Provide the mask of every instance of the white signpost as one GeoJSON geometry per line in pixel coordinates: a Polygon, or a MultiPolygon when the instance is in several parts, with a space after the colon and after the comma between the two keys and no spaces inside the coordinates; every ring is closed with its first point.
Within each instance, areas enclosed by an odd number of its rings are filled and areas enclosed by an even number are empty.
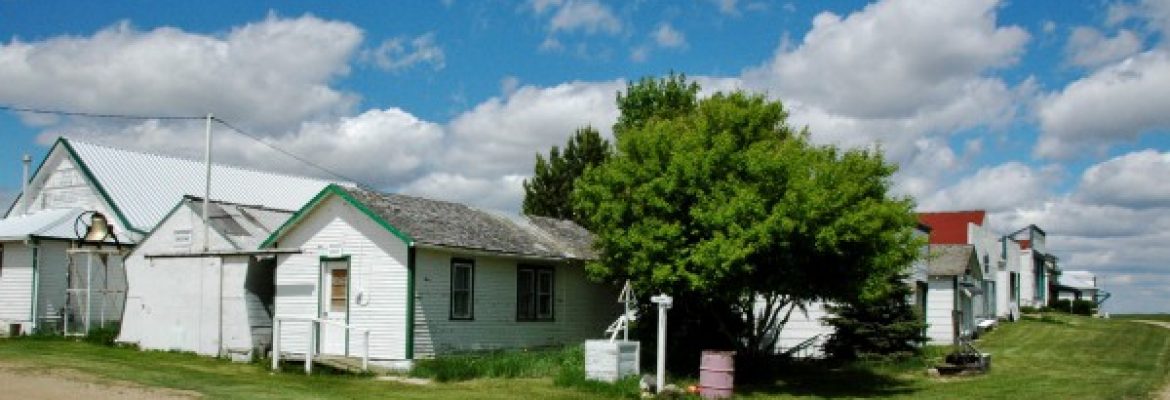
{"type": "Polygon", "coordinates": [[[661,393],[665,384],[666,337],[667,323],[667,311],[671,308],[673,301],[672,297],[665,294],[661,294],[650,298],[652,302],[658,305],[658,321],[657,344],[657,363],[656,392],[661,393]]]}

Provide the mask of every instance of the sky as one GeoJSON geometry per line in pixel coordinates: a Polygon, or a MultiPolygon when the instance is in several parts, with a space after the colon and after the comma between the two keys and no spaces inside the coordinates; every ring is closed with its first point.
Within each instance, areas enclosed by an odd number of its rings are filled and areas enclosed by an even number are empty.
{"type": "MultiPolygon", "coordinates": [[[[148,116],[216,116],[257,139],[216,126],[213,132],[216,161],[253,168],[318,175],[323,172],[273,150],[269,145],[312,161],[320,167],[376,188],[516,212],[536,154],[564,142],[576,128],[590,124],[609,136],[617,114],[614,98],[631,80],[679,72],[703,86],[702,94],[735,90],[760,93],[785,104],[791,125],[809,127],[814,141],[846,147],[880,148],[900,168],[892,183],[896,194],[913,197],[920,211],[987,209],[990,228],[1004,234],[1033,223],[1048,231],[1048,245],[1065,270],[1090,270],[1114,296],[1105,307],[1112,312],[1170,312],[1170,92],[1170,0],[1000,1],[614,1],[592,0],[351,2],[319,1],[81,2],[0,0],[0,106],[148,116]]],[[[39,161],[57,136],[200,160],[204,138],[203,121],[96,119],[0,111],[0,204],[7,204],[20,190],[20,155],[29,154],[39,161]]]]}

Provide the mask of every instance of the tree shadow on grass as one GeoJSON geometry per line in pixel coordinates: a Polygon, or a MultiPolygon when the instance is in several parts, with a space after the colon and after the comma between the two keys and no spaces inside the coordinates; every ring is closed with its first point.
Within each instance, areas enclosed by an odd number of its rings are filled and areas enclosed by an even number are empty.
{"type": "Polygon", "coordinates": [[[757,383],[737,385],[736,392],[740,394],[755,394],[759,395],[778,394],[819,397],[823,398],[862,397],[868,398],[877,397],[905,396],[917,390],[911,380],[897,378],[888,374],[876,372],[868,368],[853,365],[835,366],[824,363],[809,362],[811,363],[797,363],[778,368],[774,373],[775,380],[769,384],[761,384],[757,383]]]}

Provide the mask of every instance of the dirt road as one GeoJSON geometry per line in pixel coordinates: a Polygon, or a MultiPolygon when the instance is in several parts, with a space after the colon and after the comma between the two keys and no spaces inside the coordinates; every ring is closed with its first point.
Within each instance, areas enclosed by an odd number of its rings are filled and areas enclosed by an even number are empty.
{"type": "Polygon", "coordinates": [[[73,370],[33,368],[0,360],[0,397],[11,399],[34,400],[76,399],[99,400],[114,399],[143,400],[152,399],[175,400],[197,399],[202,396],[194,392],[148,387],[125,381],[109,381],[73,370]]]}

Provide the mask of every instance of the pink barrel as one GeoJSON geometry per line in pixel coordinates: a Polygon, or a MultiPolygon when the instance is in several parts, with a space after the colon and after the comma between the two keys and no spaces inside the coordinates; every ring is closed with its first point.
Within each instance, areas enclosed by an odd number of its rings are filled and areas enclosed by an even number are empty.
{"type": "Polygon", "coordinates": [[[701,356],[699,386],[700,395],[705,399],[728,398],[733,395],[734,369],[734,351],[703,351],[701,356]]]}

